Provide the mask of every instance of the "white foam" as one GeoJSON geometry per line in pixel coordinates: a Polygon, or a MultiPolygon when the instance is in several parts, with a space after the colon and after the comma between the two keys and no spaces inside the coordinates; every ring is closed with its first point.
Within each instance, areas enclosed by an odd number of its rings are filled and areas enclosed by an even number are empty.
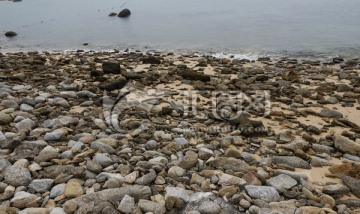
{"type": "Polygon", "coordinates": [[[222,52],[218,52],[218,53],[213,54],[210,56],[217,58],[224,58],[241,59],[256,60],[260,57],[258,56],[260,55],[252,53],[240,54],[227,54],[222,52]]]}

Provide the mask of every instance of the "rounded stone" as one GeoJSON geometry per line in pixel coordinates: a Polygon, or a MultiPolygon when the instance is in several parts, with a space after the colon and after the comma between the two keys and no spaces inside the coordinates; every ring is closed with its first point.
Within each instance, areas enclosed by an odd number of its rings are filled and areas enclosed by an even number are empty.
{"type": "Polygon", "coordinates": [[[23,167],[17,166],[11,166],[5,169],[4,176],[5,183],[9,184],[16,187],[21,186],[25,186],[29,185],[32,180],[31,175],[28,169],[23,167]]]}

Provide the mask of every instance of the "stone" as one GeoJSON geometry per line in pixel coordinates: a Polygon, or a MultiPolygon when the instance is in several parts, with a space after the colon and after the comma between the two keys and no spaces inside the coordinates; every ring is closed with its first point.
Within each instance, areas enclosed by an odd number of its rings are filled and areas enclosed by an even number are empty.
{"type": "Polygon", "coordinates": [[[275,202],[279,200],[280,198],[280,196],[276,189],[274,187],[264,186],[260,186],[246,185],[245,188],[246,191],[251,198],[259,199],[263,200],[267,202],[275,202]]]}
{"type": "Polygon", "coordinates": [[[129,17],[131,15],[131,11],[128,9],[127,8],[123,9],[123,10],[119,12],[118,17],[123,18],[129,17]]]}
{"type": "Polygon", "coordinates": [[[55,132],[46,133],[44,137],[44,140],[48,142],[51,141],[55,141],[59,140],[62,136],[62,133],[61,132],[57,132],[53,131],[55,132]]]}
{"type": "Polygon", "coordinates": [[[7,33],[6,31],[4,35],[7,37],[13,37],[17,36],[17,33],[13,31],[7,31],[7,33]]]}
{"type": "Polygon", "coordinates": [[[138,205],[141,210],[141,211],[146,213],[149,212],[162,214],[166,212],[165,205],[151,201],[143,199],[140,199],[138,203],[138,205]]]}
{"type": "Polygon", "coordinates": [[[49,161],[53,159],[54,159],[58,158],[58,154],[59,156],[58,150],[54,148],[51,146],[47,146],[35,157],[34,161],[38,163],[49,161]]]}
{"type": "Polygon", "coordinates": [[[135,209],[135,202],[134,198],[128,195],[125,195],[121,201],[118,207],[118,210],[122,212],[123,213],[133,213],[135,209]]]}
{"type": "Polygon", "coordinates": [[[346,164],[336,165],[335,165],[329,168],[329,170],[332,174],[339,175],[345,175],[359,179],[360,179],[360,163],[344,163],[346,164]]]}
{"type": "Polygon", "coordinates": [[[29,185],[32,180],[31,175],[28,169],[20,166],[13,165],[6,168],[6,169],[4,172],[4,179],[5,183],[9,184],[15,187],[21,186],[25,186],[29,185]]]}
{"type": "Polygon", "coordinates": [[[186,70],[182,71],[180,71],[180,75],[185,79],[196,81],[209,82],[210,80],[210,76],[196,71],[186,70]]]}
{"type": "Polygon", "coordinates": [[[152,56],[147,56],[149,57],[145,57],[141,59],[142,63],[145,64],[161,64],[161,60],[159,58],[152,56]]]}
{"type": "Polygon", "coordinates": [[[24,103],[20,105],[20,110],[23,111],[32,111],[34,108],[30,105],[24,103]]]}
{"type": "Polygon", "coordinates": [[[293,214],[318,214],[322,213],[331,214],[336,214],[336,212],[330,209],[316,207],[310,206],[303,206],[299,208],[295,211],[295,213],[293,214]]]}
{"type": "Polygon", "coordinates": [[[216,213],[216,210],[219,214],[221,209],[221,214],[222,213],[239,213],[237,209],[232,205],[223,199],[210,192],[198,192],[191,195],[188,202],[181,211],[181,213],[192,213],[196,214],[200,213],[200,208],[201,206],[201,211],[205,213],[205,212],[216,213]],[[206,207],[207,204],[211,205],[212,209],[211,210],[206,207]],[[218,212],[218,206],[220,206],[220,210],[218,212]],[[194,211],[199,211],[198,213],[194,211]]]}
{"type": "Polygon", "coordinates": [[[98,163],[103,167],[107,167],[111,165],[112,163],[112,162],[111,158],[104,154],[100,153],[96,153],[93,159],[93,161],[94,161],[98,163]]]}
{"type": "Polygon", "coordinates": [[[35,179],[29,184],[29,188],[33,189],[34,190],[39,193],[43,193],[49,190],[52,186],[54,182],[54,180],[52,179],[35,179]]]}
{"type": "Polygon", "coordinates": [[[56,208],[52,208],[50,212],[50,214],[67,214],[64,209],[59,207],[54,207],[56,208]]]}
{"type": "Polygon", "coordinates": [[[360,155],[360,144],[351,140],[346,137],[340,135],[336,135],[334,139],[334,146],[335,148],[340,150],[340,151],[354,155],[360,155]]]}
{"type": "Polygon", "coordinates": [[[314,167],[330,166],[334,165],[334,164],[325,159],[314,156],[310,158],[312,159],[311,160],[310,164],[314,167]]]}
{"type": "Polygon", "coordinates": [[[338,194],[346,194],[350,192],[350,189],[346,186],[342,184],[334,184],[330,185],[327,185],[323,187],[322,191],[327,194],[331,195],[338,194]]]}
{"type": "Polygon", "coordinates": [[[198,157],[203,160],[207,160],[212,157],[214,156],[214,152],[211,150],[207,148],[203,147],[199,150],[198,155],[198,157]]]}
{"type": "Polygon", "coordinates": [[[198,173],[193,173],[191,177],[190,184],[196,184],[201,185],[205,180],[205,178],[197,174],[198,173]]]}
{"type": "Polygon", "coordinates": [[[112,91],[117,89],[121,89],[126,85],[128,81],[124,78],[122,77],[120,77],[114,80],[111,80],[104,82],[99,85],[99,87],[101,90],[112,91]]]}
{"type": "Polygon", "coordinates": [[[17,208],[21,209],[29,207],[38,207],[40,206],[42,201],[41,197],[39,197],[33,194],[28,193],[23,191],[18,191],[20,192],[16,192],[14,197],[10,200],[12,206],[17,208]]]}
{"type": "Polygon", "coordinates": [[[148,185],[150,184],[156,179],[157,175],[155,171],[151,169],[150,172],[137,179],[136,179],[135,183],[141,185],[148,185]]]}
{"type": "Polygon", "coordinates": [[[269,186],[275,187],[277,191],[281,193],[297,185],[297,181],[289,176],[284,174],[281,174],[266,181],[266,184],[269,186]]]}
{"type": "Polygon", "coordinates": [[[2,173],[5,169],[12,165],[11,164],[7,159],[0,158],[0,173],[2,173]]]}
{"type": "Polygon", "coordinates": [[[337,111],[329,109],[322,109],[320,112],[320,116],[322,117],[326,117],[338,119],[343,117],[343,114],[337,111]]]}
{"type": "Polygon", "coordinates": [[[226,170],[232,170],[235,172],[240,172],[245,173],[248,171],[249,167],[249,165],[245,162],[239,159],[237,159],[229,157],[217,157],[210,161],[208,161],[208,164],[211,166],[218,168],[222,168],[226,170]]]}
{"type": "Polygon", "coordinates": [[[199,207],[199,211],[203,214],[217,214],[219,213],[221,209],[220,205],[214,202],[210,202],[206,203],[202,203],[199,207]]]}
{"type": "Polygon", "coordinates": [[[226,186],[222,187],[219,191],[219,197],[220,195],[223,199],[224,197],[228,199],[229,199],[233,197],[233,195],[235,195],[238,191],[238,189],[234,186],[226,186]]]}
{"type": "Polygon", "coordinates": [[[172,197],[183,200],[184,202],[188,202],[189,201],[189,197],[188,193],[184,189],[177,187],[166,187],[165,190],[166,191],[165,195],[165,199],[169,197],[172,197]]]}
{"type": "Polygon", "coordinates": [[[86,169],[91,171],[95,173],[99,173],[102,172],[103,169],[101,165],[95,161],[90,160],[86,162],[86,169]]]}
{"type": "Polygon", "coordinates": [[[187,139],[180,137],[182,138],[174,138],[174,142],[179,145],[184,146],[182,145],[187,145],[188,144],[188,140],[185,140],[187,139]]]}
{"type": "Polygon", "coordinates": [[[113,177],[111,178],[110,178],[104,183],[103,188],[110,189],[114,188],[118,188],[121,187],[122,183],[123,185],[123,179],[120,179],[113,177]]]}
{"type": "Polygon", "coordinates": [[[15,126],[18,130],[20,132],[26,132],[31,131],[35,124],[34,121],[28,118],[23,120],[22,120],[19,122],[15,124],[15,126]]]}
{"type": "Polygon", "coordinates": [[[9,185],[8,187],[7,185],[0,198],[0,200],[2,200],[3,201],[9,199],[13,197],[15,193],[15,187],[9,185]]]}
{"type": "Polygon", "coordinates": [[[109,145],[105,144],[101,142],[95,141],[96,142],[92,142],[90,147],[95,150],[98,151],[102,152],[103,153],[107,153],[111,154],[115,153],[115,149],[109,145]]]}
{"type": "Polygon", "coordinates": [[[54,165],[46,167],[39,173],[45,178],[50,178],[54,179],[58,177],[58,176],[62,174],[65,175],[71,175],[72,177],[79,178],[83,178],[85,175],[85,168],[83,167],[77,167],[69,165],[54,165]]]}
{"type": "Polygon", "coordinates": [[[55,198],[59,196],[64,194],[64,192],[66,184],[63,183],[61,184],[56,185],[51,189],[50,194],[50,198],[55,198]]]}
{"type": "Polygon", "coordinates": [[[242,187],[246,185],[247,183],[243,178],[239,178],[239,177],[223,173],[219,173],[217,174],[218,180],[218,184],[219,184],[223,186],[229,186],[234,185],[242,187]]]}
{"type": "Polygon", "coordinates": [[[106,74],[120,74],[121,68],[120,69],[120,64],[115,62],[104,62],[102,65],[103,72],[106,74]]]}
{"type": "Polygon", "coordinates": [[[6,125],[10,124],[13,120],[11,116],[2,112],[0,112],[0,125],[6,125]]]}
{"type": "Polygon", "coordinates": [[[63,204],[63,208],[66,213],[74,213],[78,207],[77,203],[74,201],[67,201],[67,202],[63,204]]]}
{"type": "Polygon", "coordinates": [[[186,172],[186,170],[178,166],[175,166],[171,167],[168,171],[168,176],[172,178],[182,177],[186,172]]]}
{"type": "Polygon", "coordinates": [[[327,204],[331,206],[329,207],[334,207],[335,205],[335,201],[331,196],[324,194],[325,195],[321,195],[319,198],[320,203],[324,204],[325,205],[327,204]]]}
{"type": "Polygon", "coordinates": [[[65,197],[70,198],[75,198],[80,196],[84,194],[83,188],[82,187],[78,182],[70,181],[65,185],[64,193],[65,197]]]}
{"type": "Polygon", "coordinates": [[[184,169],[190,169],[196,166],[198,160],[198,156],[196,152],[189,150],[191,151],[186,152],[185,156],[179,161],[178,166],[184,169]]]}
{"type": "Polygon", "coordinates": [[[152,150],[157,148],[158,144],[155,140],[150,140],[144,145],[146,146],[144,146],[146,150],[152,150]]]}
{"type": "Polygon", "coordinates": [[[295,156],[275,156],[271,158],[273,164],[284,164],[297,168],[311,169],[311,165],[307,162],[300,158],[295,156]]]}
{"type": "Polygon", "coordinates": [[[351,191],[356,197],[360,198],[360,180],[346,175],[342,175],[340,176],[343,181],[343,182],[351,191]]]}

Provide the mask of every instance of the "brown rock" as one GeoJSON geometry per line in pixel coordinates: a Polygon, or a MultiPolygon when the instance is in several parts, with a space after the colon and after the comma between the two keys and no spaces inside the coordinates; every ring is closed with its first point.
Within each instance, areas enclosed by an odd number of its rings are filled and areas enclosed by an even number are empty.
{"type": "Polygon", "coordinates": [[[360,179],[360,163],[345,163],[347,164],[336,165],[329,168],[329,170],[332,174],[339,175],[344,175],[352,177],[358,179],[360,179]]]}

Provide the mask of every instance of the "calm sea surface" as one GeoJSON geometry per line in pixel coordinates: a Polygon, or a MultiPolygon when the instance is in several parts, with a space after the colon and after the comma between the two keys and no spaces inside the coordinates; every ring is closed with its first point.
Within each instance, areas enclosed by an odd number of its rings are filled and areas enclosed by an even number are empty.
{"type": "Polygon", "coordinates": [[[0,1],[0,51],[4,52],[10,50],[50,50],[87,49],[102,50],[130,48],[139,49],[147,48],[165,51],[193,51],[216,52],[247,54],[270,54],[315,55],[320,53],[327,54],[360,55],[360,0],[354,0],[128,0],[23,0],[22,2],[0,1]],[[131,18],[123,19],[116,17],[108,17],[109,12],[118,12],[124,8],[129,8],[132,12],[131,18]],[[18,36],[14,38],[6,38],[3,33],[10,30],[18,32],[18,36]],[[90,45],[86,47],[81,45],[86,42],[90,45]]]}

